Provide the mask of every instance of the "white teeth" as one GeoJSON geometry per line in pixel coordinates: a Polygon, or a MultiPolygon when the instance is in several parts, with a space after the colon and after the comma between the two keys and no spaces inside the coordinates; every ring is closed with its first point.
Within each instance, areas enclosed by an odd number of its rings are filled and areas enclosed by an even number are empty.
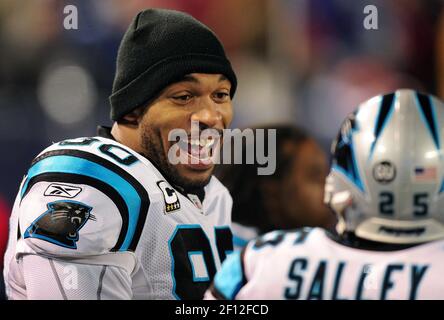
{"type": "Polygon", "coordinates": [[[197,140],[198,139],[189,140],[189,142],[191,145],[192,146],[199,146],[203,148],[204,147],[209,148],[213,146],[215,144],[216,140],[214,139],[207,139],[201,138],[203,139],[197,140]]]}

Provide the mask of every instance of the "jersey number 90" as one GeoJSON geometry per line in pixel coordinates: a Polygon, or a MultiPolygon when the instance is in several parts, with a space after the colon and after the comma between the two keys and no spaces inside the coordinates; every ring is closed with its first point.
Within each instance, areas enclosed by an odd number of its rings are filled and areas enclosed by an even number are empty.
{"type": "MultiPolygon", "coordinates": [[[[173,295],[178,299],[201,299],[209,286],[216,272],[216,267],[213,253],[211,246],[210,241],[201,226],[197,225],[182,225],[177,227],[169,242],[170,251],[172,258],[173,295]]],[[[215,227],[215,234],[217,250],[221,265],[229,253],[233,250],[232,234],[229,227],[215,227]]]]}

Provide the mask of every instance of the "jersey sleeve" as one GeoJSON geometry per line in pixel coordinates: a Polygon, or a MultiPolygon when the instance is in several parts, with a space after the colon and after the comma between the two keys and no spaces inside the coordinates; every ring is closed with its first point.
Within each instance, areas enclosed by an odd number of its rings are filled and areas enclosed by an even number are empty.
{"type": "MultiPolygon", "coordinates": [[[[60,256],[76,256],[99,255],[111,252],[134,251],[145,221],[149,203],[147,192],[130,173],[128,162],[122,161],[118,163],[111,158],[74,148],[68,149],[62,146],[43,153],[33,161],[20,191],[19,218],[19,229],[18,236],[30,247],[37,252],[60,256]]],[[[109,151],[111,145],[102,145],[101,149],[109,151]]]]}
{"type": "MultiPolygon", "coordinates": [[[[54,259],[37,255],[25,255],[19,259],[18,264],[22,270],[20,275],[24,278],[20,283],[24,284],[26,290],[22,290],[23,295],[12,296],[13,299],[48,300],[127,300],[132,298],[131,282],[131,276],[125,269],[110,265],[98,265],[71,263],[70,261],[54,259]]],[[[15,292],[21,292],[16,289],[15,292]]]]}
{"type": "Polygon", "coordinates": [[[37,253],[59,256],[74,257],[106,254],[116,250],[116,245],[119,240],[122,228],[122,218],[117,207],[106,194],[90,185],[82,183],[73,183],[68,179],[63,182],[54,182],[40,181],[35,183],[29,193],[21,201],[19,211],[19,238],[27,246],[37,253]],[[68,196],[70,192],[70,198],[61,196],[61,194],[68,196]]]}
{"type": "Polygon", "coordinates": [[[122,228],[122,219],[115,204],[102,192],[89,185],[66,181],[62,183],[58,182],[39,181],[32,186],[32,190],[24,197],[20,206],[19,218],[20,234],[16,249],[16,258],[11,263],[10,270],[21,269],[14,274],[10,273],[9,284],[16,283],[20,290],[10,290],[10,298],[39,300],[56,299],[66,300],[127,299],[132,299],[132,276],[138,265],[134,253],[127,251],[120,252],[115,250],[122,228]],[[64,194],[71,193],[72,198],[60,197],[60,192],[64,194]],[[15,281],[17,277],[21,277],[22,281],[15,281]],[[20,298],[19,292],[23,293],[20,298]]]}
{"type": "Polygon", "coordinates": [[[38,299],[97,299],[101,297],[113,299],[131,298],[132,277],[139,270],[140,265],[134,252],[144,226],[149,206],[149,197],[146,190],[134,175],[141,167],[141,162],[130,150],[110,140],[98,138],[81,138],[57,143],[46,149],[33,161],[21,186],[15,208],[14,229],[17,229],[17,238],[10,261],[8,283],[17,284],[17,290],[11,291],[21,297],[26,296],[38,299]],[[65,283],[71,272],[78,284],[78,291],[65,291],[65,283]],[[24,290],[20,290],[20,285],[25,285],[24,290]]]}
{"type": "Polygon", "coordinates": [[[216,274],[212,284],[205,294],[204,299],[209,300],[234,300],[242,288],[247,282],[244,271],[243,262],[243,257],[244,251],[235,251],[225,260],[220,269],[216,274]]]}

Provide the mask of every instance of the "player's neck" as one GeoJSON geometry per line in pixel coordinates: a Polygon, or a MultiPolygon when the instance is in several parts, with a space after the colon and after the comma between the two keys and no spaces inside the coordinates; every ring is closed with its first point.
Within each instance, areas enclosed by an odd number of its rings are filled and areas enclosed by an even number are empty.
{"type": "Polygon", "coordinates": [[[120,124],[116,121],[111,128],[111,134],[116,141],[122,144],[139,153],[141,153],[141,146],[140,135],[137,129],[131,126],[124,124],[120,124]]]}

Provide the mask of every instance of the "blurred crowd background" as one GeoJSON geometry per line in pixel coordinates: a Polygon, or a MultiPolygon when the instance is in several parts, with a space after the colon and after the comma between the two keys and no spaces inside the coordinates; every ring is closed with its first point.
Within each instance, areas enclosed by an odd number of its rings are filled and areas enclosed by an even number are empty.
{"type": "Polygon", "coordinates": [[[221,39],[238,75],[239,81],[238,91],[234,100],[235,112],[233,127],[245,127],[278,123],[289,123],[305,129],[318,140],[326,152],[343,118],[361,102],[369,97],[401,87],[407,87],[428,92],[444,98],[444,1],[436,0],[141,0],[30,0],[24,1],[0,0],[0,204],[0,220],[8,215],[21,180],[34,156],[52,142],[68,138],[94,135],[98,124],[110,124],[108,101],[114,75],[116,53],[121,38],[131,20],[139,10],[149,7],[171,8],[187,12],[211,27],[221,39]],[[63,26],[63,8],[70,3],[78,8],[79,19],[78,30],[65,30],[63,26]],[[378,30],[365,30],[363,23],[365,18],[364,9],[370,3],[378,8],[378,30]]]}

